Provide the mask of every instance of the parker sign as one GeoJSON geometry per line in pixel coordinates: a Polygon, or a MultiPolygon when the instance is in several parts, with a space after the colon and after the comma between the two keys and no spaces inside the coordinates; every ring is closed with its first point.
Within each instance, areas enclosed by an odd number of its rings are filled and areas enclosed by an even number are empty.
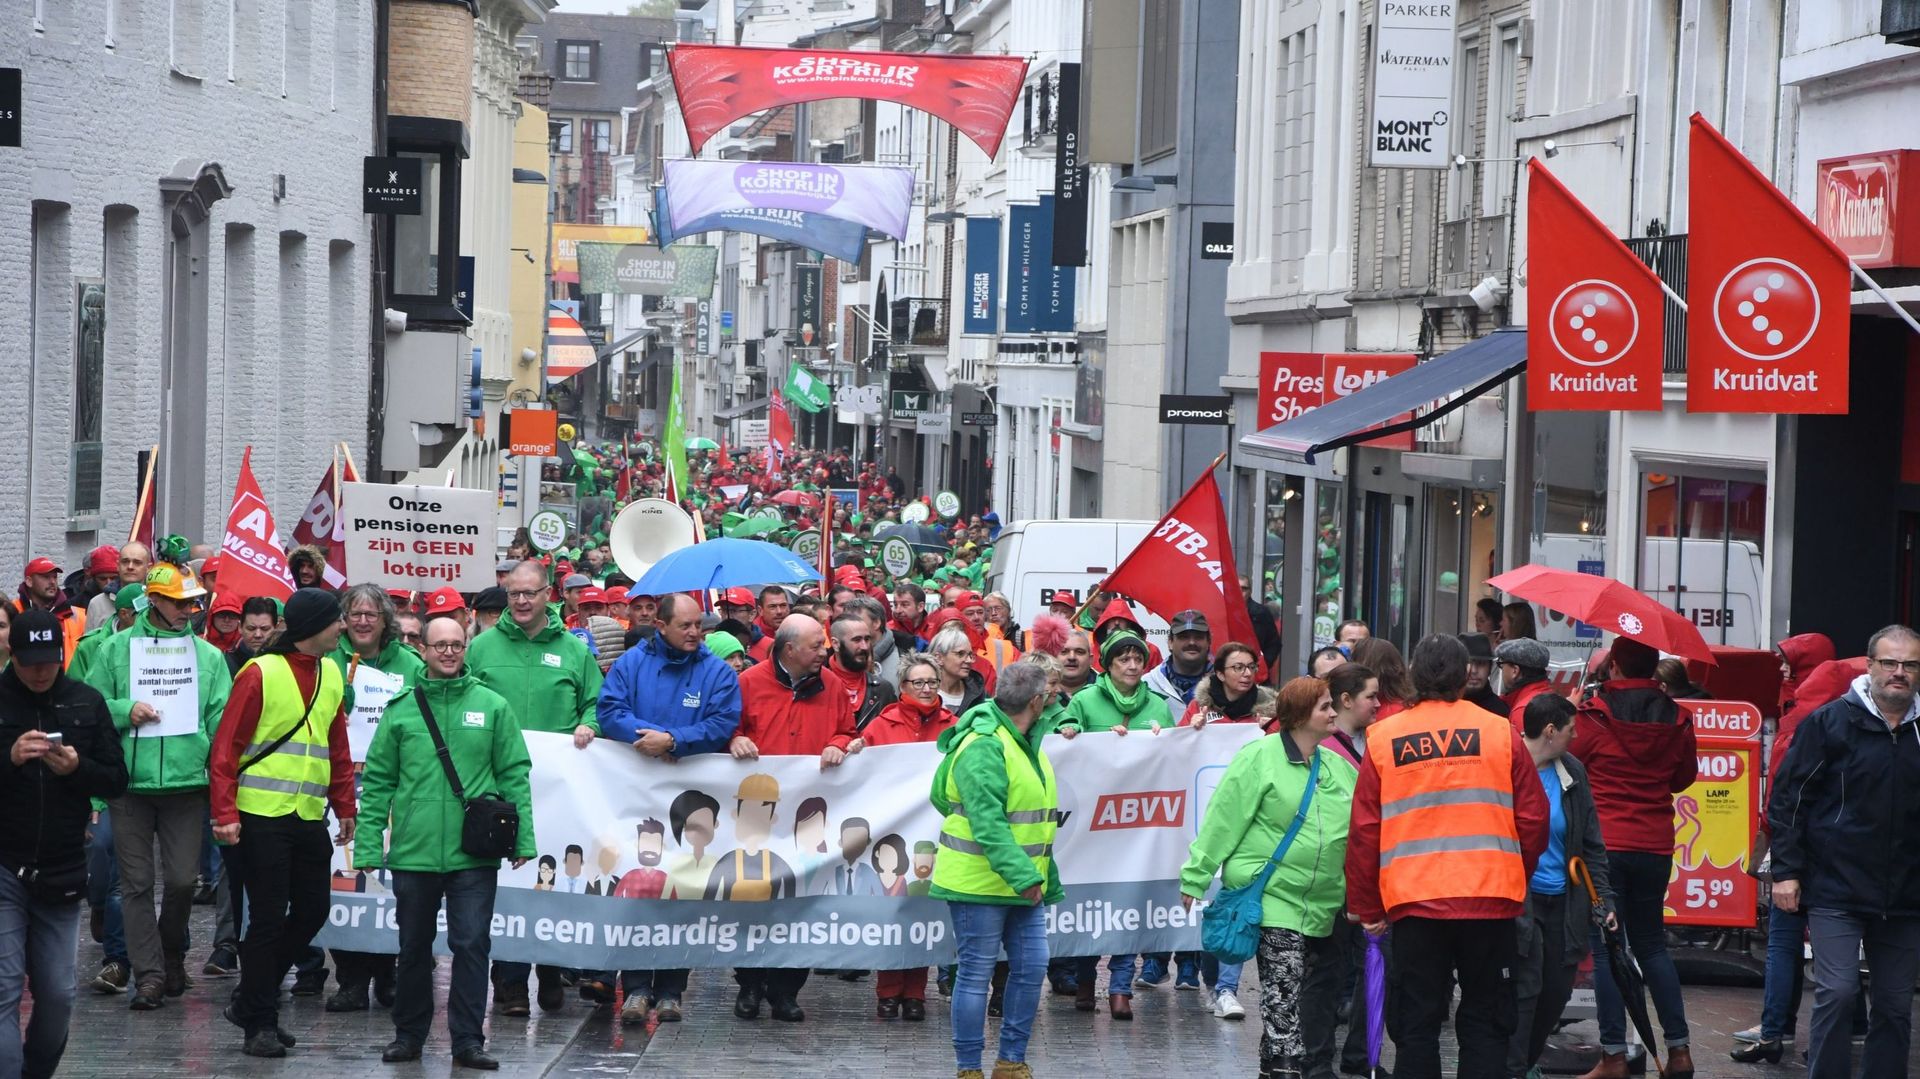
{"type": "Polygon", "coordinates": [[[1023,56],[962,56],[681,44],[670,49],[668,59],[693,153],[734,119],[779,106],[835,98],[855,98],[896,102],[945,119],[991,158],[995,156],[1024,83],[1028,62],[1023,56]]]}
{"type": "Polygon", "coordinates": [[[676,236],[688,234],[693,223],[711,215],[755,208],[806,212],[860,225],[895,238],[905,238],[914,186],[914,174],[907,168],[795,163],[771,161],[747,162],[681,159],[665,163],[667,222],[663,229],[676,236]]]}
{"type": "Polygon", "coordinates": [[[495,585],[496,552],[494,542],[496,495],[487,490],[361,483],[344,484],[345,537],[348,580],[378,584],[385,588],[427,592],[447,585],[470,594],[495,585]]]}
{"type": "Polygon", "coordinates": [[[1368,163],[1373,167],[1444,168],[1449,164],[1451,144],[1449,132],[1453,108],[1456,3],[1451,0],[1382,0],[1370,83],[1373,97],[1368,140],[1368,163]]]}

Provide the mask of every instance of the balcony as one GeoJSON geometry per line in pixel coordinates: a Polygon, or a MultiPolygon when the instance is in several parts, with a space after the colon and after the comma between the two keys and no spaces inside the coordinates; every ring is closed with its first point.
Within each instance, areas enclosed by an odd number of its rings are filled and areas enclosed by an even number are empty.
{"type": "Polygon", "coordinates": [[[890,303],[889,338],[892,344],[918,348],[945,349],[949,340],[948,306],[946,300],[937,298],[900,298],[890,303]]]}
{"type": "MultiPolygon", "coordinates": [[[[1624,242],[1675,293],[1685,297],[1687,286],[1687,234],[1629,238],[1624,242]]],[[[1664,353],[1663,372],[1668,375],[1684,376],[1686,369],[1686,346],[1687,312],[1668,296],[1664,302],[1664,353]]]]}
{"type": "Polygon", "coordinates": [[[1443,222],[1441,229],[1441,286],[1443,290],[1464,291],[1489,274],[1503,273],[1507,269],[1509,219],[1505,214],[1443,222]]]}

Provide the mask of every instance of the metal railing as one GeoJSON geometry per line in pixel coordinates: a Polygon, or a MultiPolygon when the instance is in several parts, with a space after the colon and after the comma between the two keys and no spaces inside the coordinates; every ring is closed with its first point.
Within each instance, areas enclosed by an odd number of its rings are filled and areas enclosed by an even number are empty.
{"type": "MultiPolygon", "coordinates": [[[[1687,234],[1628,238],[1624,243],[1676,293],[1685,297],[1687,286],[1687,234]]],[[[1663,372],[1667,374],[1683,374],[1687,371],[1686,333],[1688,313],[1669,296],[1665,301],[1664,363],[1663,372]]]]}

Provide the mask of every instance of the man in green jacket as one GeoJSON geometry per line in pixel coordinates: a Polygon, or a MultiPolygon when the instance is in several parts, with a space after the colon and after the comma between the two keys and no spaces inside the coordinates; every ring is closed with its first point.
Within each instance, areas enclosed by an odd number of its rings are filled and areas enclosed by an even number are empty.
{"type": "MultiPolygon", "coordinates": [[[[507,574],[508,615],[473,639],[467,657],[467,668],[479,683],[506,698],[524,731],[571,733],[576,747],[585,748],[599,733],[597,702],[604,675],[584,642],[569,632],[545,603],[548,590],[543,567],[528,560],[507,574]]],[[[494,965],[495,1008],[501,1015],[526,1016],[530,1011],[527,993],[528,964],[502,962],[494,965]]],[[[538,1001],[543,1011],[559,1010],[565,1002],[560,968],[541,966],[538,972],[538,1001]]]]}
{"type": "Polygon", "coordinates": [[[1069,736],[1082,732],[1091,733],[1112,730],[1123,736],[1128,730],[1153,730],[1174,725],[1174,719],[1165,700],[1143,681],[1150,655],[1145,640],[1127,629],[1110,634],[1101,645],[1101,658],[1105,670],[1085,689],[1073,695],[1059,724],[1060,732],[1069,736]]]}
{"type": "Polygon", "coordinates": [[[132,1009],[153,1010],[190,987],[184,964],[191,904],[208,817],[208,760],[212,737],[219,724],[232,683],[224,656],[217,647],[193,634],[191,620],[207,594],[191,571],[162,562],[151,569],[146,582],[147,610],[137,615],[130,629],[109,636],[89,657],[84,680],[103,695],[121,740],[130,778],[127,793],[110,803],[116,854],[121,878],[123,923],[135,981],[132,1009]],[[145,656],[150,642],[176,646],[187,641],[183,655],[148,660],[149,670],[161,664],[181,670],[192,666],[199,716],[164,718],[151,690],[136,700],[133,687],[136,648],[145,656]],[[156,838],[165,875],[157,920],[154,906],[156,838]]]}
{"type": "MultiPolygon", "coordinates": [[[[354,759],[363,762],[387,703],[409,691],[427,671],[421,656],[400,640],[398,613],[390,596],[378,585],[363,583],[348,587],[340,596],[346,628],[335,650],[327,656],[341,673],[348,733],[354,759]]],[[[369,1009],[369,985],[384,1007],[394,1001],[395,960],[392,956],[333,949],[337,989],[324,1006],[330,1012],[363,1011],[369,1009]]]]}
{"type": "Polygon", "coordinates": [[[994,1078],[1032,1079],[1024,1058],[1048,963],[1044,907],[1065,897],[1052,854],[1058,819],[1058,792],[1050,762],[1031,733],[1048,702],[1046,671],[1034,664],[1013,663],[999,672],[994,699],[978,706],[937,741],[946,758],[936,770],[930,801],[945,815],[929,895],[949,902],[959,956],[952,1005],[953,1038],[960,1079],[982,1079],[987,1005],[995,964],[1004,947],[1009,965],[994,1078]]]}
{"type": "MultiPolygon", "coordinates": [[[[514,804],[520,817],[512,867],[521,868],[536,852],[530,784],[530,758],[513,708],[502,696],[480,684],[463,666],[468,647],[464,628],[455,619],[433,618],[424,629],[427,666],[424,679],[385,708],[367,756],[361,782],[361,817],[389,833],[383,859],[395,898],[399,948],[394,1039],[382,1053],[385,1063],[418,1060],[433,1017],[433,946],[443,897],[446,905],[448,943],[453,959],[447,1013],[455,1065],[484,1070],[498,1070],[499,1062],[484,1050],[484,1022],[490,937],[499,861],[473,857],[462,850],[463,805],[447,776],[427,725],[430,714],[467,796],[491,795],[514,804]]],[[[354,865],[361,870],[380,869],[383,861],[382,844],[376,839],[355,844],[354,865]]]]}

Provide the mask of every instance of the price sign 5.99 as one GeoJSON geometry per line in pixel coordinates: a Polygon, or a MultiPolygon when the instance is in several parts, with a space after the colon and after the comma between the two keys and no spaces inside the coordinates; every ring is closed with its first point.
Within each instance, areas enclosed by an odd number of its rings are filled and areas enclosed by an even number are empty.
{"type": "Polygon", "coordinates": [[[1758,886],[1745,867],[1752,847],[1758,789],[1755,759],[1759,744],[1753,741],[1701,737],[1697,754],[1698,773],[1695,782],[1675,798],[1675,839],[1674,870],[1665,905],[1668,923],[1745,928],[1754,924],[1758,886]]]}

